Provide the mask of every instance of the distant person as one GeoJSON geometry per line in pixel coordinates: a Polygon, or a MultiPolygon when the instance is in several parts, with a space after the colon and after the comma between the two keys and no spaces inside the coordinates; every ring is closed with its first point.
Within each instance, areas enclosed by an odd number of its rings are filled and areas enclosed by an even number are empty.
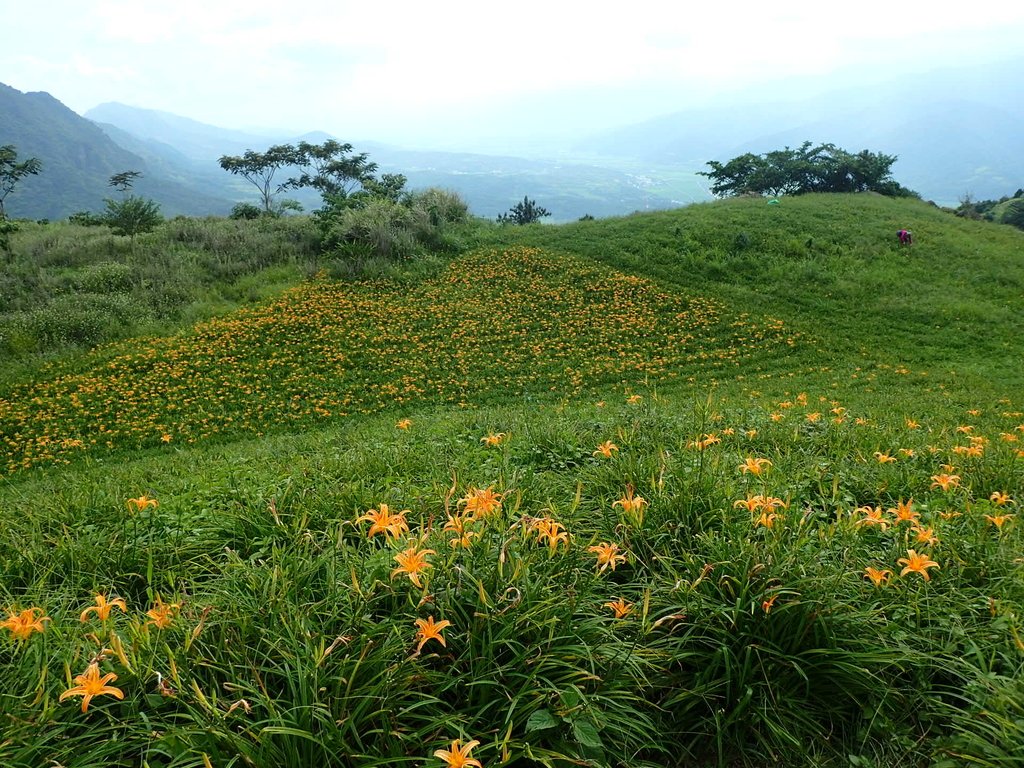
{"type": "Polygon", "coordinates": [[[912,231],[905,229],[900,229],[897,234],[900,246],[911,246],[913,243],[912,231]]]}

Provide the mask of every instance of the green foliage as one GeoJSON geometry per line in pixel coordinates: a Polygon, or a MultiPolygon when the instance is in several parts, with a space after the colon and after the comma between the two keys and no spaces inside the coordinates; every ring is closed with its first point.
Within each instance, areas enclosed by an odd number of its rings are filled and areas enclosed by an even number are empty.
{"type": "Polygon", "coordinates": [[[68,216],[67,221],[71,224],[90,227],[104,226],[106,222],[104,216],[94,214],[88,211],[79,211],[68,216]]]}
{"type": "Polygon", "coordinates": [[[36,158],[29,158],[19,163],[15,145],[2,145],[0,149],[0,220],[5,219],[4,202],[20,181],[29,176],[38,174],[42,166],[41,161],[36,158]]]}
{"type": "Polygon", "coordinates": [[[544,208],[536,205],[535,201],[531,200],[525,195],[523,201],[512,207],[507,213],[501,214],[497,217],[498,224],[506,224],[525,225],[538,222],[543,218],[552,215],[544,208]]]}
{"type": "Polygon", "coordinates": [[[719,196],[734,196],[743,194],[796,195],[814,192],[859,192],[872,191],[891,196],[910,196],[914,195],[891,179],[891,167],[898,157],[866,150],[853,154],[829,144],[814,145],[808,140],[796,149],[785,148],[760,155],[746,153],[727,162],[708,161],[711,171],[699,173],[712,180],[711,192],[719,196]]]}
{"type": "Polygon", "coordinates": [[[219,165],[231,174],[240,176],[255,186],[259,191],[264,212],[269,213],[273,212],[274,197],[280,192],[288,188],[288,180],[275,185],[274,179],[283,169],[299,164],[301,159],[295,147],[286,144],[272,146],[264,152],[248,150],[241,156],[221,156],[218,161],[219,165]]]}
{"type": "Polygon", "coordinates": [[[240,202],[235,204],[232,208],[229,218],[233,220],[254,220],[259,218],[263,213],[259,207],[250,203],[244,202],[240,202]]]}
{"type": "Polygon", "coordinates": [[[155,201],[132,195],[121,200],[105,199],[106,209],[103,219],[115,234],[129,236],[133,240],[139,234],[150,232],[158,226],[163,220],[160,211],[160,206],[155,201]]]}
{"type": "Polygon", "coordinates": [[[1006,207],[1001,218],[1001,222],[1007,224],[1014,226],[1020,229],[1024,229],[1024,196],[1013,199],[1006,207]]]}
{"type": "Polygon", "coordinates": [[[108,181],[108,185],[114,188],[118,191],[124,193],[131,189],[134,183],[137,179],[142,177],[143,174],[139,171],[129,170],[112,175],[108,181]]]}

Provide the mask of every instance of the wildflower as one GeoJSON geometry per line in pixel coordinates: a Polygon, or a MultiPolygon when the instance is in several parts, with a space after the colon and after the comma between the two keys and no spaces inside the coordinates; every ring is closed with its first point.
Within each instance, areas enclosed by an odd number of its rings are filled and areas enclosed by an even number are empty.
{"type": "Polygon", "coordinates": [[[167,433],[163,433],[160,438],[163,443],[170,443],[173,439],[171,434],[167,433]]]}
{"type": "Polygon", "coordinates": [[[905,503],[901,498],[895,508],[891,508],[886,511],[893,514],[897,524],[903,522],[917,523],[919,519],[919,513],[912,509],[913,499],[908,499],[905,503]]]}
{"type": "Polygon", "coordinates": [[[434,616],[429,616],[426,620],[422,619],[416,619],[415,622],[418,628],[415,638],[419,640],[416,649],[416,653],[420,652],[425,643],[432,639],[438,640],[444,648],[446,645],[446,641],[442,634],[443,630],[451,625],[451,622],[445,620],[435,623],[434,616]]]}
{"type": "Polygon", "coordinates": [[[909,429],[916,429],[920,428],[920,424],[916,421],[912,419],[908,418],[905,421],[906,427],[909,429]]]}
{"type": "Polygon", "coordinates": [[[868,578],[876,587],[884,585],[892,575],[892,571],[888,570],[881,570],[869,566],[865,568],[865,578],[868,578]]]}
{"type": "Polygon", "coordinates": [[[955,474],[941,473],[936,475],[931,476],[932,483],[929,488],[941,488],[944,492],[954,488],[959,487],[961,477],[955,474]]]}
{"type": "Polygon", "coordinates": [[[633,495],[633,489],[632,485],[627,485],[626,495],[612,504],[613,508],[622,506],[623,512],[628,513],[642,512],[645,507],[649,506],[648,502],[642,497],[633,495]]]}
{"type": "Polygon", "coordinates": [[[123,612],[127,611],[126,604],[123,598],[118,598],[108,601],[105,595],[99,594],[95,597],[96,605],[87,608],[80,614],[80,622],[86,622],[90,613],[95,612],[98,618],[102,621],[107,621],[111,610],[115,607],[120,608],[123,612]]]}
{"type": "Polygon", "coordinates": [[[564,543],[568,546],[568,535],[561,523],[549,518],[546,518],[535,521],[534,528],[538,535],[538,541],[542,543],[546,539],[551,552],[554,553],[559,543],[564,543]]]}
{"type": "Polygon", "coordinates": [[[761,494],[754,495],[750,495],[745,499],[741,499],[734,501],[734,508],[745,508],[752,513],[756,511],[765,505],[765,497],[761,494]]]}
{"type": "Polygon", "coordinates": [[[967,425],[961,425],[956,428],[956,433],[969,434],[973,431],[974,427],[967,425]]]}
{"type": "Polygon", "coordinates": [[[770,415],[770,419],[774,422],[778,422],[782,420],[784,416],[781,412],[772,412],[770,415]]]}
{"type": "Polygon", "coordinates": [[[896,458],[886,453],[879,451],[875,451],[874,455],[879,464],[883,464],[888,463],[892,463],[896,462],[896,458]]]}
{"type": "Polygon", "coordinates": [[[748,439],[752,439],[756,437],[758,433],[758,429],[750,429],[745,431],[745,435],[748,439]]]}
{"type": "Polygon", "coordinates": [[[776,593],[769,598],[763,601],[761,606],[763,610],[766,614],[770,613],[773,608],[775,603],[779,596],[779,593],[776,593]]]}
{"type": "Polygon", "coordinates": [[[926,581],[930,580],[930,576],[927,569],[932,567],[939,568],[938,563],[929,559],[927,555],[923,554],[918,554],[914,549],[909,549],[907,552],[908,557],[899,559],[897,563],[905,566],[900,574],[901,578],[911,572],[919,572],[926,581]]]}
{"type": "Polygon", "coordinates": [[[0,627],[8,629],[16,640],[27,640],[35,632],[45,632],[45,627],[43,623],[51,620],[41,608],[35,607],[18,612],[11,611],[6,619],[0,623],[0,627]]]}
{"type": "Polygon", "coordinates": [[[597,446],[597,448],[593,453],[594,456],[600,455],[606,458],[612,458],[614,452],[619,450],[617,445],[609,440],[607,440],[597,446]]]}
{"type": "Polygon", "coordinates": [[[820,420],[821,416],[821,412],[810,412],[812,413],[807,413],[805,418],[808,423],[816,423],[820,420]]]}
{"type": "Polygon", "coordinates": [[[500,445],[506,436],[506,433],[492,433],[480,439],[483,444],[487,447],[496,447],[500,445]]]}
{"type": "Polygon", "coordinates": [[[995,525],[997,529],[1001,530],[1002,526],[1015,515],[1011,514],[987,515],[987,514],[983,516],[990,524],[995,525]]]}
{"type": "Polygon", "coordinates": [[[597,559],[598,572],[602,572],[610,567],[614,571],[618,563],[625,562],[627,558],[619,552],[618,544],[614,543],[603,542],[599,544],[589,547],[588,551],[596,553],[597,559]]]}
{"type": "Polygon", "coordinates": [[[702,438],[699,438],[695,441],[691,441],[688,443],[688,447],[703,450],[711,446],[721,442],[721,438],[714,434],[704,434],[702,438]]]}
{"type": "Polygon", "coordinates": [[[595,407],[603,408],[606,404],[606,402],[602,400],[603,401],[598,401],[595,403],[595,407]]]}
{"type": "Polygon", "coordinates": [[[913,449],[904,448],[900,448],[898,452],[903,456],[907,458],[912,458],[916,455],[913,449]]]}
{"type": "Polygon", "coordinates": [[[449,541],[449,545],[453,548],[460,547],[469,548],[471,544],[471,537],[480,535],[474,531],[466,530],[466,525],[472,523],[472,520],[459,515],[453,516],[449,514],[447,521],[444,526],[444,530],[455,533],[457,537],[449,541]]]}
{"type": "Polygon", "coordinates": [[[772,462],[765,458],[761,458],[747,457],[742,464],[738,466],[742,473],[750,473],[759,476],[772,466],[772,462]]]}
{"type": "Polygon", "coordinates": [[[762,511],[760,515],[755,522],[756,525],[768,528],[772,528],[775,520],[781,517],[780,515],[774,512],[762,511]]]}
{"type": "Polygon", "coordinates": [[[607,607],[613,611],[616,619],[622,619],[633,611],[633,604],[625,602],[622,598],[619,598],[615,601],[611,601],[604,603],[602,607],[607,607]]]}
{"type": "Polygon", "coordinates": [[[489,487],[485,489],[469,488],[466,497],[459,500],[459,504],[465,506],[465,512],[474,519],[478,519],[486,517],[492,513],[501,510],[501,503],[504,493],[496,493],[489,487]]]}
{"type": "Polygon", "coordinates": [[[405,510],[392,514],[388,505],[381,503],[379,509],[371,509],[365,514],[357,518],[356,522],[369,521],[373,523],[367,533],[367,537],[371,538],[380,532],[394,539],[399,538],[403,533],[407,533],[409,529],[406,516],[411,510],[405,510]]]}
{"type": "Polygon", "coordinates": [[[857,508],[856,512],[864,513],[865,517],[857,521],[855,525],[879,526],[883,533],[891,523],[883,517],[883,512],[880,506],[871,507],[869,504],[861,507],[857,508]]]}
{"type": "Polygon", "coordinates": [[[433,756],[445,762],[448,768],[463,768],[466,766],[476,766],[476,768],[482,768],[482,764],[477,760],[469,757],[470,751],[481,742],[477,740],[469,741],[466,745],[460,746],[461,740],[457,739],[452,741],[450,750],[436,750],[433,756]]]}
{"type": "Polygon", "coordinates": [[[1002,492],[996,491],[991,494],[990,499],[993,502],[998,506],[1004,506],[1008,504],[1015,504],[1012,498],[1010,498],[1006,492],[1002,492]]]}
{"type": "Polygon", "coordinates": [[[632,405],[638,404],[643,400],[642,396],[638,394],[633,394],[635,395],[630,396],[626,399],[626,403],[632,405]]]}
{"type": "Polygon", "coordinates": [[[1000,432],[1000,439],[1005,442],[1009,443],[1018,441],[1018,436],[1012,433],[1000,432]]]}
{"type": "Polygon", "coordinates": [[[936,537],[932,528],[927,528],[917,525],[911,528],[911,531],[916,534],[915,543],[933,546],[939,542],[938,538],[936,537]]]}
{"type": "Polygon", "coordinates": [[[969,446],[959,445],[952,448],[954,453],[968,457],[981,457],[984,451],[982,443],[975,443],[969,446]]]}
{"type": "Polygon", "coordinates": [[[118,699],[124,699],[124,692],[118,688],[106,684],[117,680],[117,675],[113,673],[108,673],[101,678],[98,664],[91,663],[84,674],[76,676],[74,680],[78,685],[62,692],[59,697],[59,701],[63,702],[67,698],[75,696],[83,696],[82,713],[86,712],[90,701],[93,697],[106,694],[112,695],[118,699]]]}
{"type": "Polygon", "coordinates": [[[409,418],[402,418],[395,424],[396,428],[404,430],[408,430],[412,424],[412,420],[409,418]]]}
{"type": "Polygon", "coordinates": [[[148,508],[156,508],[160,505],[155,498],[151,498],[144,494],[137,498],[127,498],[126,505],[129,511],[141,511],[148,508]]]}
{"type": "Polygon", "coordinates": [[[157,595],[154,607],[145,613],[150,617],[151,621],[146,623],[156,626],[159,629],[167,629],[173,624],[174,615],[180,607],[180,604],[175,603],[167,604],[163,602],[161,598],[157,595]]]}
{"type": "Polygon", "coordinates": [[[417,587],[421,587],[420,574],[427,569],[433,567],[426,561],[426,555],[437,553],[430,549],[418,550],[414,544],[408,548],[393,558],[400,565],[391,572],[392,579],[398,574],[403,573],[408,574],[410,581],[417,587]]]}

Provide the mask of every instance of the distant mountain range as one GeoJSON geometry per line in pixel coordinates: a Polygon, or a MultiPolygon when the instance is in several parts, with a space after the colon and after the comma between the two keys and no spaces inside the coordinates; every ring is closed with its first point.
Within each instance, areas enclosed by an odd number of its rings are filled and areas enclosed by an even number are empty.
{"type": "MultiPolygon", "coordinates": [[[[760,153],[808,141],[833,143],[852,152],[864,149],[898,155],[893,174],[900,183],[943,205],[954,205],[965,192],[977,199],[998,198],[1024,186],[1024,57],[1004,64],[996,77],[979,69],[898,78],[887,84],[845,89],[791,102],[750,94],[740,102],[680,111],[613,131],[599,132],[564,145],[557,160],[467,153],[408,150],[343,136],[377,163],[381,171],[405,173],[412,188],[439,186],[461,193],[475,214],[492,218],[528,195],[553,213],[552,221],[572,220],[587,214],[599,217],[663,208],[709,199],[704,180],[696,175],[710,159],[727,160],[746,151],[760,153]]],[[[253,187],[219,168],[217,158],[301,140],[321,142],[332,136],[319,131],[295,137],[218,128],[173,114],[112,103],[101,104],[80,117],[47,93],[23,93],[0,83],[0,145],[14,144],[21,158],[39,157],[43,172],[22,182],[6,202],[12,216],[59,218],[79,210],[99,211],[110,194],[109,175],[128,169],[144,172],[134,190],[159,202],[165,215],[225,215],[236,201],[257,201],[253,187]]],[[[318,205],[318,198],[307,190],[289,194],[309,208],[318,205]]]]}

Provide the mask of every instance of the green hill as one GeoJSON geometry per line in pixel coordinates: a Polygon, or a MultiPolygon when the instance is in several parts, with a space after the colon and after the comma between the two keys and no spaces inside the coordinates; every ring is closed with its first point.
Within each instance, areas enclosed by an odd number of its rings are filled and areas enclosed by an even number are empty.
{"type": "MultiPolygon", "coordinates": [[[[459,256],[384,266],[349,280],[338,263],[276,295],[193,325],[186,310],[158,336],[124,340],[26,365],[0,392],[0,719],[0,764],[21,768],[52,762],[71,768],[129,765],[379,766],[459,764],[457,755],[489,765],[904,767],[1010,766],[1024,762],[1024,525],[1024,379],[1022,231],[954,217],[919,201],[852,195],[733,200],[661,213],[560,226],[504,227],[479,223],[459,256]],[[906,225],[916,234],[913,248],[898,248],[895,231],[906,225]]],[[[126,285],[168,238],[203,234],[229,262],[232,242],[272,242],[213,222],[173,223],[115,256],[126,285]]],[[[29,228],[16,234],[15,255],[74,282],[86,249],[29,228]]]]}

